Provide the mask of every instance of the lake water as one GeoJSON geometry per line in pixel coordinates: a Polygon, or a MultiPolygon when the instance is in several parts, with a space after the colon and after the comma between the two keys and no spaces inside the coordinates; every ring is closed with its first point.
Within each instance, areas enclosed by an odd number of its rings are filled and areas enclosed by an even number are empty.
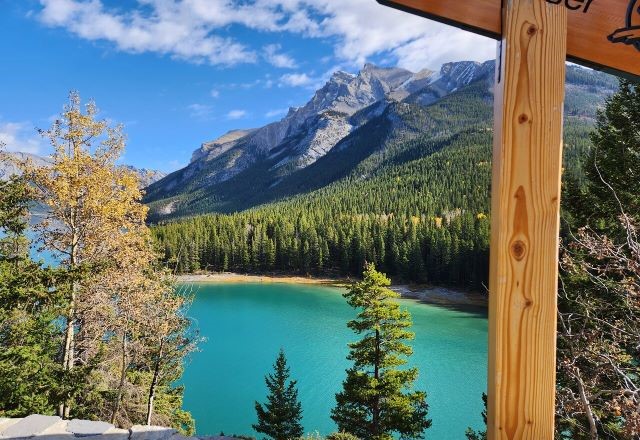
{"type": "MultiPolygon", "coordinates": [[[[194,284],[196,297],[190,313],[207,341],[201,345],[201,351],[193,355],[185,371],[183,381],[186,387],[184,407],[194,415],[198,434],[211,435],[220,433],[257,435],[250,426],[255,420],[254,400],[264,401],[266,394],[264,375],[269,372],[280,347],[285,349],[293,378],[297,380],[304,413],[303,424],[305,431],[327,434],[336,429],[329,415],[349,363],[345,358],[348,352],[347,343],[356,339],[345,323],[354,317],[355,311],[347,305],[337,288],[309,285],[251,283],[247,284],[194,284]]],[[[426,433],[427,438],[442,440],[463,439],[466,426],[482,427],[482,392],[486,390],[487,322],[485,314],[456,311],[423,304],[410,300],[400,300],[413,316],[416,339],[412,343],[415,351],[409,364],[420,369],[417,388],[427,390],[433,426],[426,433]]]]}

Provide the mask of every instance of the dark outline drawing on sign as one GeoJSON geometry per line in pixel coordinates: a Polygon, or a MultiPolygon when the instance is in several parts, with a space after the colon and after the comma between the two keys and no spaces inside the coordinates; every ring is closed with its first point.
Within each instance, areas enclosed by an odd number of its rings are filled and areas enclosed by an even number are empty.
{"type": "Polygon", "coordinates": [[[633,45],[636,49],[640,51],[640,7],[639,0],[631,0],[627,11],[626,22],[626,27],[618,29],[607,37],[613,43],[623,43],[629,45],[633,45]],[[636,20],[632,20],[635,14],[636,20]],[[635,26],[633,23],[635,21],[635,26]]]}

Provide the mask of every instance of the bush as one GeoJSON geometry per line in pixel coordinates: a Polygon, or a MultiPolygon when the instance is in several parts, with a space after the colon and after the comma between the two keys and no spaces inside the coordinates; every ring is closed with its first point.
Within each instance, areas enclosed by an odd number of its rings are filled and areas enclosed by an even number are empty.
{"type": "Polygon", "coordinates": [[[326,438],[326,440],[359,440],[358,437],[346,432],[338,432],[330,434],[326,438]]]}

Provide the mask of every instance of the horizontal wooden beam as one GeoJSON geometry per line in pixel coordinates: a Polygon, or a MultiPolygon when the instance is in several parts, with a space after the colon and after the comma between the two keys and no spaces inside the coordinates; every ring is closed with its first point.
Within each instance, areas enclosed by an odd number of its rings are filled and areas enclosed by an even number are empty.
{"type": "MultiPolygon", "coordinates": [[[[572,62],[636,80],[640,78],[640,12],[636,10],[640,5],[640,0],[545,0],[550,6],[565,9],[568,16],[567,47],[567,59],[572,62]],[[623,41],[614,42],[610,36],[615,36],[615,32],[626,26],[629,12],[633,20],[637,20],[636,41],[630,37],[623,41]]],[[[502,34],[501,7],[502,0],[474,0],[470,1],[436,0],[378,0],[379,3],[495,39],[500,39],[502,34]]]]}

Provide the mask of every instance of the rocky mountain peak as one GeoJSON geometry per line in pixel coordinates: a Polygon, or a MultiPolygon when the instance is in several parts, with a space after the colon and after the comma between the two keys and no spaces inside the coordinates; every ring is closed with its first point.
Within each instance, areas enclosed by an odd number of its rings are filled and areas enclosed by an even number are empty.
{"type": "Polygon", "coordinates": [[[467,85],[493,71],[494,61],[489,61],[482,63],[471,61],[463,61],[459,62],[444,63],[440,70],[440,79],[443,79],[452,88],[459,87],[467,85]]]}
{"type": "Polygon", "coordinates": [[[441,77],[447,78],[440,85],[436,94],[429,91],[423,102],[433,102],[435,96],[444,95],[452,89],[470,81],[480,63],[467,62],[463,63],[450,63],[444,66],[439,76],[427,68],[415,73],[399,67],[384,67],[368,63],[356,74],[339,70],[333,73],[324,85],[316,91],[310,100],[303,106],[289,109],[287,115],[280,120],[255,130],[233,130],[214,140],[205,143],[193,153],[188,176],[202,167],[204,162],[221,160],[220,172],[214,172],[207,178],[213,181],[223,181],[242,171],[264,155],[270,157],[280,154],[284,145],[290,145],[292,141],[298,143],[289,157],[283,157],[279,165],[301,161],[306,166],[323,155],[343,137],[347,136],[359,124],[349,119],[356,113],[376,103],[381,103],[376,113],[383,110],[389,102],[403,100],[424,90],[441,77]]]}
{"type": "Polygon", "coordinates": [[[333,81],[334,82],[341,82],[343,83],[351,81],[355,76],[356,75],[340,70],[333,72],[329,81],[329,82],[333,81]]]}
{"type": "Polygon", "coordinates": [[[379,67],[369,63],[367,63],[361,71],[358,76],[362,78],[366,78],[369,82],[376,81],[385,85],[390,91],[399,87],[414,75],[413,73],[405,69],[394,67],[379,67]]]}
{"type": "Polygon", "coordinates": [[[192,163],[204,158],[210,159],[219,155],[231,148],[237,141],[246,136],[254,130],[250,129],[240,130],[242,129],[235,129],[227,132],[221,136],[211,141],[204,142],[199,149],[195,150],[192,155],[191,162],[192,163]]]}
{"type": "MultiPolygon", "coordinates": [[[[236,209],[267,201],[274,197],[322,186],[338,178],[341,172],[358,163],[369,153],[384,147],[396,137],[407,140],[437,126],[449,131],[451,122],[448,117],[441,118],[440,114],[445,108],[436,107],[437,118],[429,118],[430,106],[450,96],[451,102],[470,103],[481,106],[489,121],[495,61],[483,62],[464,61],[445,64],[437,71],[426,69],[415,72],[400,68],[381,67],[368,63],[356,74],[340,71],[333,73],[304,106],[290,109],[285,117],[258,129],[233,131],[203,145],[194,156],[194,162],[149,187],[146,200],[152,203],[152,209],[158,216],[182,214],[215,209],[236,209]]],[[[567,106],[583,114],[584,102],[598,103],[596,93],[607,93],[615,87],[601,74],[567,68],[567,86],[578,95],[567,106]]],[[[468,115],[455,114],[460,109],[452,109],[452,117],[464,120],[468,115]]]]}

